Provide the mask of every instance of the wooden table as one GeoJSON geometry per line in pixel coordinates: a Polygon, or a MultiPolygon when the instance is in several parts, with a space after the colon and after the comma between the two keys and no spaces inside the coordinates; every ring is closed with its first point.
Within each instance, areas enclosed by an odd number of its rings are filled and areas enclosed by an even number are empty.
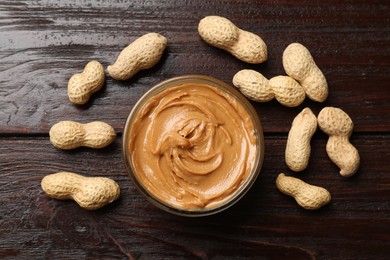
{"type": "Polygon", "coordinates": [[[138,0],[134,1],[106,0],[21,1],[1,0],[0,5],[0,237],[0,258],[15,259],[210,259],[313,259],[390,259],[390,246],[390,5],[388,1],[252,1],[154,1],[138,0]],[[265,137],[265,157],[261,174],[249,192],[232,208],[213,216],[198,218],[179,217],[159,210],[145,200],[128,178],[121,156],[122,132],[127,116],[137,100],[153,85],[165,79],[185,74],[206,74],[230,83],[236,71],[253,68],[268,77],[285,74],[281,59],[284,48],[292,42],[300,42],[308,48],[327,78],[330,94],[325,103],[317,103],[307,99],[297,108],[287,108],[274,101],[267,103],[253,103],[261,118],[265,137]],[[284,150],[292,119],[305,107],[309,107],[317,114],[325,106],[340,107],[350,115],[355,125],[351,141],[360,152],[361,166],[357,174],[350,178],[340,177],[337,166],[329,160],[325,150],[327,136],[319,130],[314,134],[309,167],[301,173],[291,173],[284,161],[284,150]],[[146,32],[159,32],[168,38],[169,46],[157,66],[139,73],[130,80],[119,82],[108,77],[104,86],[87,105],[77,106],[70,103],[67,96],[67,83],[71,75],[80,72],[87,62],[94,59],[99,60],[105,67],[114,62],[120,50],[146,32]],[[95,211],[82,210],[74,201],[59,201],[46,197],[39,185],[44,176],[59,171],[73,171],[89,176],[103,176],[113,178],[121,187],[121,197],[115,203],[95,211]],[[225,52],[208,45],[198,36],[197,23],[206,15],[226,16],[240,27],[260,35],[268,45],[269,59],[261,65],[247,65],[225,52]],[[63,120],[88,121],[101,120],[113,125],[119,137],[107,148],[99,150],[84,148],[68,151],[57,150],[50,144],[48,133],[51,125],[63,120]],[[275,186],[276,175],[281,172],[296,176],[310,183],[326,187],[332,195],[331,203],[317,211],[308,211],[299,207],[292,198],[280,193],[275,186]]]}

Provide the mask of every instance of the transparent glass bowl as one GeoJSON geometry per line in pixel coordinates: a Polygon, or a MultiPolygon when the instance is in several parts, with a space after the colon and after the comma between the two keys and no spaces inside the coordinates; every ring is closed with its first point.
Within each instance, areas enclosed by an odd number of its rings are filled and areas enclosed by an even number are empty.
{"type": "Polygon", "coordinates": [[[228,208],[240,200],[249,189],[255,181],[261,169],[264,156],[264,140],[262,127],[257,113],[251,104],[238,90],[222,81],[209,76],[201,75],[186,75],[175,77],[161,82],[154,86],[140,98],[133,108],[128,117],[124,128],[122,153],[127,172],[130,178],[139,191],[144,195],[146,199],[159,208],[173,214],[191,217],[195,217],[211,215],[222,211],[228,208]],[[129,136],[135,118],[142,107],[151,97],[169,88],[180,86],[187,84],[202,84],[217,88],[231,95],[241,104],[250,116],[255,132],[257,153],[253,169],[248,177],[228,198],[218,205],[214,207],[191,210],[184,209],[175,207],[161,200],[156,197],[146,189],[135,173],[135,169],[132,164],[132,155],[129,146],[130,141],[129,136]]]}

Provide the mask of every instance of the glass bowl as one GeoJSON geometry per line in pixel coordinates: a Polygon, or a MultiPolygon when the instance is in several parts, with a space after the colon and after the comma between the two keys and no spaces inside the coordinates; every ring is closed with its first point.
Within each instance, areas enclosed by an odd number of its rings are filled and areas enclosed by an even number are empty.
{"type": "MultiPolygon", "coordinates": [[[[222,81],[209,76],[201,75],[184,75],[166,80],[154,86],[142,96],[133,108],[128,117],[124,128],[122,153],[127,172],[130,178],[139,191],[144,195],[146,199],[159,208],[168,212],[178,215],[192,217],[206,216],[220,212],[228,208],[240,200],[249,189],[255,181],[261,169],[264,156],[264,140],[262,127],[257,113],[251,104],[238,90],[222,81]],[[155,97],[163,95],[166,91],[177,91],[187,85],[201,85],[221,92],[232,98],[234,104],[242,107],[247,114],[253,129],[250,134],[254,139],[254,148],[255,154],[247,158],[254,158],[251,167],[247,167],[247,176],[236,185],[229,195],[220,201],[204,206],[193,208],[188,208],[172,204],[170,201],[167,201],[158,196],[155,190],[149,188],[140,176],[135,165],[135,160],[132,153],[131,146],[132,139],[131,135],[135,135],[139,127],[135,128],[135,122],[140,115],[144,113],[146,104],[155,97]]],[[[149,171],[147,177],[154,173],[149,171]]],[[[146,138],[142,142],[148,142],[146,138]]],[[[133,142],[138,142],[134,139],[133,142]]]]}

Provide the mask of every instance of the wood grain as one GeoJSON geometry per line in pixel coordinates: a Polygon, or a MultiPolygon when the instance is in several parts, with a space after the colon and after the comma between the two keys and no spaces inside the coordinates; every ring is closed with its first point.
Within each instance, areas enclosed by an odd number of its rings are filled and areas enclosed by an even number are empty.
{"type": "Polygon", "coordinates": [[[265,130],[272,132],[283,132],[288,131],[292,113],[308,105],[318,112],[324,105],[338,106],[346,110],[354,120],[357,131],[371,132],[376,131],[386,132],[390,123],[390,110],[387,102],[390,98],[388,69],[390,65],[390,55],[386,46],[390,45],[390,29],[388,24],[390,4],[348,4],[335,1],[331,4],[324,2],[314,6],[305,1],[275,3],[217,1],[212,3],[192,1],[165,1],[161,3],[142,1],[134,1],[130,4],[120,1],[42,1],[8,1],[0,3],[0,60],[0,83],[1,87],[0,106],[0,132],[5,133],[47,133],[50,126],[64,119],[81,118],[85,121],[100,119],[115,126],[116,130],[121,131],[129,112],[139,97],[155,84],[165,79],[186,74],[208,74],[230,83],[235,73],[242,68],[251,68],[259,71],[268,77],[285,74],[281,62],[282,52],[289,43],[297,41],[308,47],[328,80],[330,91],[329,99],[323,104],[307,101],[294,110],[283,107],[276,102],[255,105],[261,116],[265,130]],[[120,82],[108,78],[102,91],[93,96],[93,100],[84,106],[71,105],[67,97],[67,83],[72,74],[81,72],[88,61],[97,59],[106,67],[113,62],[121,49],[143,34],[150,31],[159,32],[168,38],[169,47],[160,63],[154,68],[143,72],[128,81],[120,82]],[[239,26],[261,35],[268,45],[270,59],[262,65],[247,65],[223,51],[207,45],[198,37],[197,24],[200,18],[216,12],[220,15],[227,16],[239,26]],[[192,12],[195,5],[197,12],[192,12]]]}
{"type": "Polygon", "coordinates": [[[1,0],[0,8],[0,258],[11,259],[296,259],[388,259],[390,252],[390,174],[388,161],[390,157],[390,51],[390,3],[384,0],[362,1],[343,1],[273,0],[257,1],[237,0],[197,1],[193,0],[135,1],[109,0],[41,0],[1,0]],[[199,218],[178,217],[159,210],[145,200],[128,178],[121,156],[121,144],[123,127],[130,110],[145,92],[160,81],[185,74],[206,74],[220,79],[230,84],[234,74],[240,69],[254,69],[269,77],[285,74],[281,59],[284,48],[293,41],[306,45],[328,80],[330,96],[323,104],[307,100],[297,108],[284,107],[275,101],[253,104],[261,119],[265,135],[265,158],[260,176],[249,192],[233,207],[214,216],[199,218]],[[327,136],[319,130],[312,139],[312,154],[308,168],[301,173],[293,174],[283,161],[287,135],[293,119],[304,107],[310,107],[316,115],[325,106],[338,106],[350,115],[355,125],[351,141],[358,148],[361,158],[361,167],[353,178],[342,178],[325,152],[327,136]],[[74,106],[67,98],[67,83],[72,74],[81,72],[87,61],[98,59],[105,67],[114,62],[121,49],[146,32],[158,32],[168,38],[168,47],[161,60],[154,68],[140,72],[134,78],[121,82],[108,77],[103,88],[85,106],[74,106]],[[72,171],[87,175],[111,177],[120,184],[122,193],[118,201],[97,211],[85,211],[71,201],[56,201],[45,196],[39,186],[43,176],[58,171],[72,171]],[[238,26],[261,36],[268,45],[269,60],[261,65],[247,65],[230,55],[203,42],[197,34],[197,23],[206,15],[226,16],[238,26]],[[112,125],[118,134],[116,141],[106,149],[96,150],[81,148],[70,151],[56,150],[49,142],[48,132],[51,126],[61,120],[89,121],[102,120],[112,125]],[[302,209],[294,201],[277,190],[274,182],[279,171],[329,189],[333,202],[318,211],[313,212],[302,209]]]}
{"type": "Polygon", "coordinates": [[[313,141],[313,153],[308,170],[295,175],[308,182],[326,187],[332,194],[332,203],[316,212],[307,211],[299,207],[292,199],[279,192],[274,184],[277,174],[282,171],[292,175],[282,163],[286,140],[285,136],[266,136],[267,153],[261,173],[253,187],[236,205],[222,213],[206,218],[184,218],[165,213],[148,203],[140,194],[127,176],[121,160],[121,143],[120,138],[107,149],[100,151],[84,148],[68,151],[60,151],[51,146],[47,138],[3,138],[0,142],[0,166],[2,170],[0,182],[0,206],[2,214],[0,220],[0,256],[43,258],[121,258],[127,256],[131,258],[202,258],[278,258],[288,256],[303,259],[339,259],[372,257],[378,259],[387,254],[390,246],[389,234],[390,230],[390,175],[381,168],[382,161],[390,157],[390,138],[376,138],[358,137],[353,140],[360,151],[368,151],[375,149],[378,153],[364,152],[361,155],[365,162],[355,177],[348,179],[339,176],[336,168],[329,160],[325,152],[326,137],[315,135],[313,141]],[[78,172],[85,175],[111,177],[121,185],[121,198],[113,204],[96,211],[87,211],[80,208],[73,201],[58,201],[45,196],[40,187],[40,181],[45,175],[64,170],[78,172]]]}

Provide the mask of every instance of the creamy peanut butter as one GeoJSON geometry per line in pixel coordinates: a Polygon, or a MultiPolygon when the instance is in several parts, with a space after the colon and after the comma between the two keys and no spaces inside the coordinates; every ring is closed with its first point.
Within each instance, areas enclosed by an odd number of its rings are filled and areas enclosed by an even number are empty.
{"type": "Polygon", "coordinates": [[[201,84],[185,84],[180,86],[169,88],[157,94],[146,101],[136,115],[129,136],[130,143],[129,147],[135,176],[145,189],[160,201],[179,209],[194,210],[218,206],[232,196],[237,189],[242,185],[251,173],[255,163],[255,159],[258,152],[254,127],[253,123],[249,114],[234,96],[217,88],[201,84]]]}

